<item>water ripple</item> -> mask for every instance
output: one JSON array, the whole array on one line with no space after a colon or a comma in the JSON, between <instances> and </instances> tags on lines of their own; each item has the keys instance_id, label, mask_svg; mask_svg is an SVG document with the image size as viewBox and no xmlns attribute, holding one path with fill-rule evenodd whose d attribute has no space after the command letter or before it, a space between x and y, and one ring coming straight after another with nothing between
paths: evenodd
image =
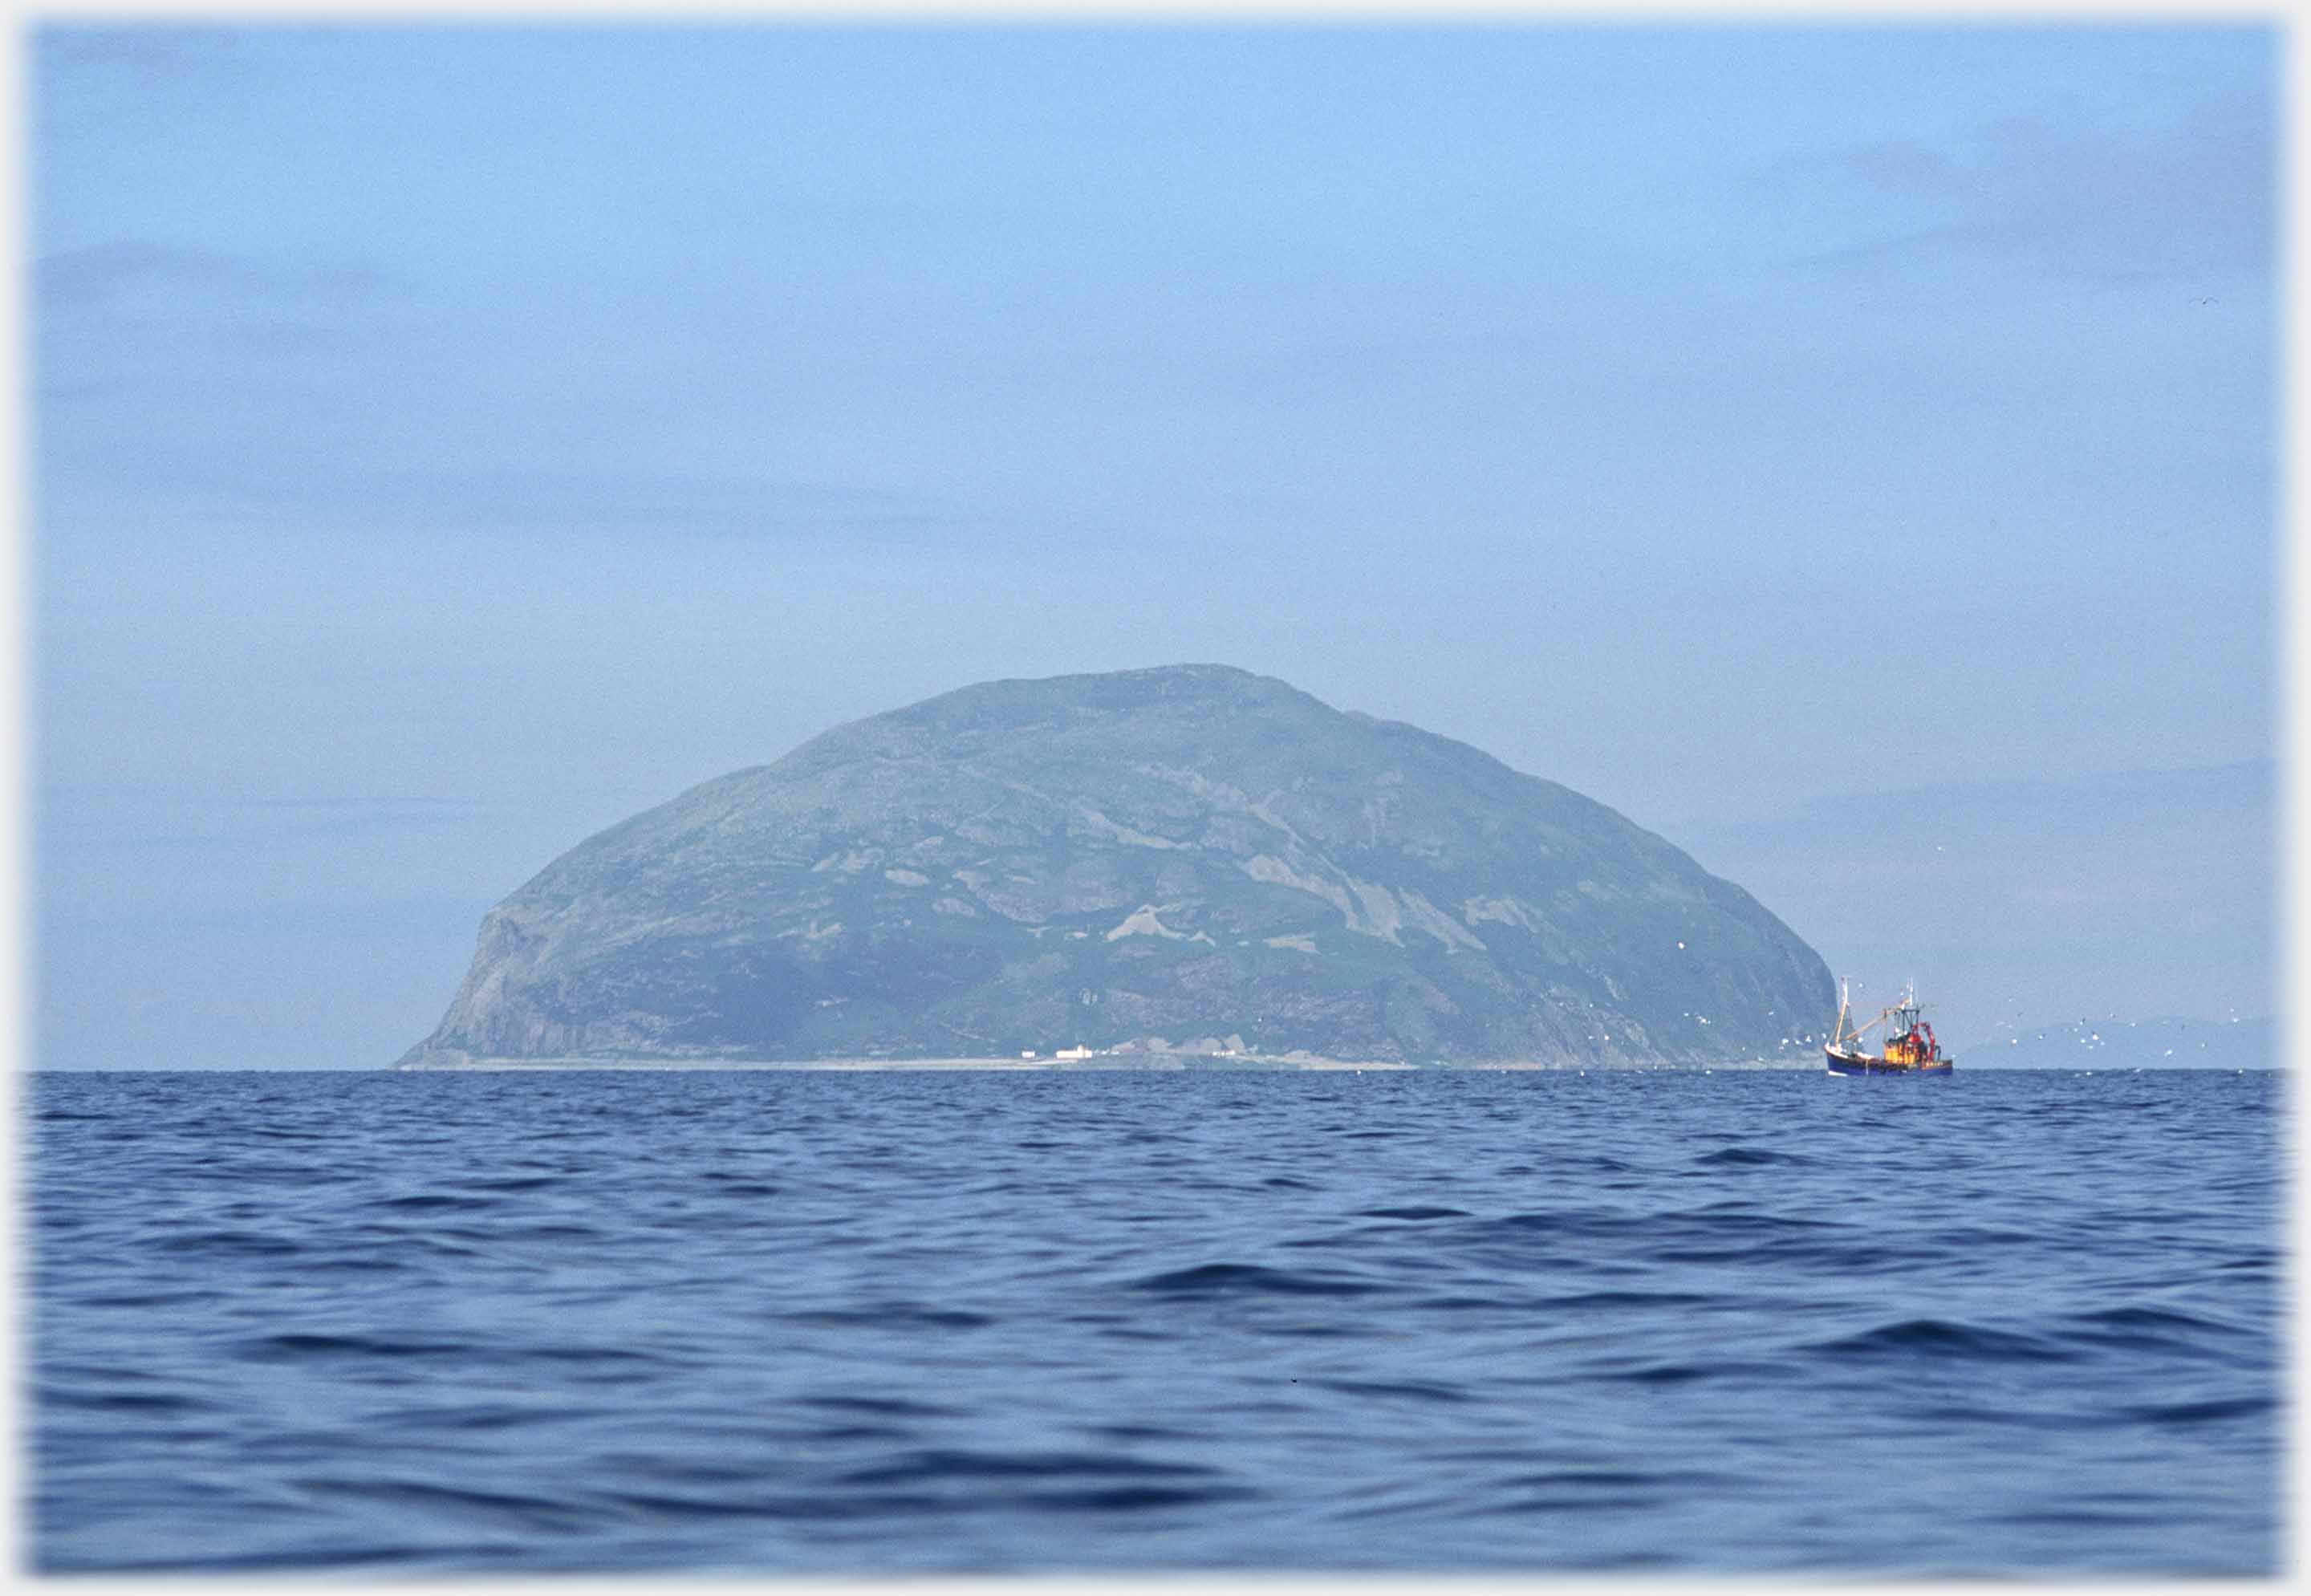
<instances>
[{"instance_id":1,"label":"water ripple","mask_svg":"<svg viewBox=\"0 0 2311 1596\"><path fill-rule=\"evenodd\" d=\"M2087 1577L2272 1574L2279 1563L2282 1234L2278 1077L2145 1073L2114 1095L2097 1079L1978 1071L1920 1095L1792 1073L732 1074L32 1076L27 1095L29 1549L39 1572L903 1574L1236 1570Z\"/></svg>"}]
</instances>

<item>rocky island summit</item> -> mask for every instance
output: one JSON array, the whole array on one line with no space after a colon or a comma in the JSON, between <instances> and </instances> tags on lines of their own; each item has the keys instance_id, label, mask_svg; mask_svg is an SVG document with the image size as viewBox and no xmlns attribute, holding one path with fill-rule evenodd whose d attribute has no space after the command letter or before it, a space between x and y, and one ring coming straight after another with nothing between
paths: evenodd
<instances>
[{"instance_id":1,"label":"rocky island summit","mask_svg":"<svg viewBox=\"0 0 2311 1596\"><path fill-rule=\"evenodd\" d=\"M1801 1059L1836 1009L1834 982L1820 956L1749 894L1605 806L1412 726L1337 711L1280 681L1217 665L986 683L827 731L774 763L711 781L579 844L488 912L469 973L436 1031L400 1061L418 1068L525 1062L693 1064L854 1060L1051 1058L1060 1050L1243 1060L1595 1065Z\"/></svg>"}]
</instances>

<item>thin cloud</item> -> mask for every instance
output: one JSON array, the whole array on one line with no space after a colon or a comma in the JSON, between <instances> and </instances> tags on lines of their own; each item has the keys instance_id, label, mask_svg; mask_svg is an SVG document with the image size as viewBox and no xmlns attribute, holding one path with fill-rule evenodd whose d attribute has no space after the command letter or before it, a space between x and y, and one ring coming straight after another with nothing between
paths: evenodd
<instances>
[{"instance_id":1,"label":"thin cloud","mask_svg":"<svg viewBox=\"0 0 2311 1596\"><path fill-rule=\"evenodd\" d=\"M261 301L343 302L373 297L398 284L389 274L364 262L327 259L301 262L267 259L147 240L126 239L60 250L40 257L33 266L33 285L39 309L61 310L105 304L141 291L172 290Z\"/></svg>"},{"instance_id":2,"label":"thin cloud","mask_svg":"<svg viewBox=\"0 0 2311 1596\"><path fill-rule=\"evenodd\" d=\"M122 447L109 453L109 475L118 483L248 510L338 513L356 504L366 517L504 533L647 532L653 535L809 541L828 536L895 545L927 545L990 524L988 518L937 498L859 485L769 477L498 467L414 469L391 467L339 449L273 437L259 447L232 449L214 446L163 450Z\"/></svg>"},{"instance_id":3,"label":"thin cloud","mask_svg":"<svg viewBox=\"0 0 2311 1596\"><path fill-rule=\"evenodd\" d=\"M49 22L31 29L27 53L31 145L36 168L51 162L60 149L86 139L114 144L125 139L179 138L221 117L231 120L258 115L275 75L263 62L260 31L238 27L170 23L149 20L100 23Z\"/></svg>"},{"instance_id":4,"label":"thin cloud","mask_svg":"<svg viewBox=\"0 0 2311 1596\"><path fill-rule=\"evenodd\" d=\"M213 72L222 63L240 61L246 54L248 30L229 26L171 23L148 20L114 22L53 22L38 25L33 35L41 65L47 68L130 69L147 73Z\"/></svg>"},{"instance_id":5,"label":"thin cloud","mask_svg":"<svg viewBox=\"0 0 2311 1596\"><path fill-rule=\"evenodd\" d=\"M2266 107L2242 101L2208 102L2166 126L2124 128L2045 114L2000 118L1941 144L1910 138L1871 141L1797 163L1779 175L1812 181L1871 212L1904 212L1909 223L1844 245L1792 257L1784 264L1805 268L1882 269L1915 262L1967 258L2024 266L2062 277L2104 281L2269 275L2273 266L2276 238L2276 135Z\"/></svg>"},{"instance_id":6,"label":"thin cloud","mask_svg":"<svg viewBox=\"0 0 2311 1596\"><path fill-rule=\"evenodd\" d=\"M807 535L813 532L838 532L909 543L972 523L974 519L938 501L879 489L807 481L627 472L613 474L475 470L380 474L356 487L369 501L509 528L641 529L724 536Z\"/></svg>"}]
</instances>

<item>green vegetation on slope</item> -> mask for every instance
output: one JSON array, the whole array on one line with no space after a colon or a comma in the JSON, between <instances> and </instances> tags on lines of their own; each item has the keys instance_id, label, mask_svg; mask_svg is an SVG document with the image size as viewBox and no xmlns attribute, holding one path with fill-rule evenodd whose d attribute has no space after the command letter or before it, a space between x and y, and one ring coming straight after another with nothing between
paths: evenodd
<instances>
[{"instance_id":1,"label":"green vegetation on slope","mask_svg":"<svg viewBox=\"0 0 2311 1596\"><path fill-rule=\"evenodd\" d=\"M1235 1036L1260 1051L1426 1061L1699 1060L1786 1054L1828 1023L1835 995L1820 958L1746 894L1605 807L1416 728L1337 711L1280 682L1220 667L1196 666L975 686L827 732L774 763L709 781L573 849L489 913L471 972L438 1031L414 1051L509 1057L763 1058L956 1056Z\"/></svg>"}]
</instances>

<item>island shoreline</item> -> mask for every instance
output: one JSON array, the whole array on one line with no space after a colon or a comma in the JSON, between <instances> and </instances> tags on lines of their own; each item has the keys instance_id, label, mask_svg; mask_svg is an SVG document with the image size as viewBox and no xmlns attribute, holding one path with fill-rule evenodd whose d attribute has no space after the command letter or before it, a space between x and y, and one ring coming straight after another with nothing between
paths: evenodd
<instances>
[{"instance_id":1,"label":"island shoreline","mask_svg":"<svg viewBox=\"0 0 2311 1596\"><path fill-rule=\"evenodd\" d=\"M1818 1070L1818 1064L1786 1060L1661 1061L1602 1063L1591 1061L1488 1060L1417 1064L1397 1060L1237 1058L1207 1054L1142 1053L1104 1056L1088 1060L970 1058L772 1060L750 1059L547 1059L456 1056L406 1060L384 1068L403 1072L833 1072L837 1073L992 1071L997 1072L1107 1073L1132 1071L1281 1073L1303 1072L1528 1071L1567 1072L1659 1070Z\"/></svg>"}]
</instances>

